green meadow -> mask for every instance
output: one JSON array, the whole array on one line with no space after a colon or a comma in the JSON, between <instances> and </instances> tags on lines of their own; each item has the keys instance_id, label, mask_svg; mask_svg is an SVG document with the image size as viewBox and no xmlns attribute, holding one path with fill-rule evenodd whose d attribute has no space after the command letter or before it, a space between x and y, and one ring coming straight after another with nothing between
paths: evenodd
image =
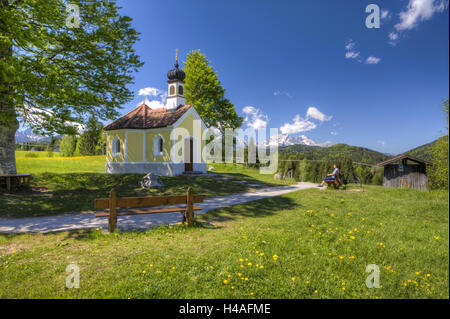
<instances>
[{"instance_id":1,"label":"green meadow","mask_svg":"<svg viewBox=\"0 0 450 319\"><path fill-rule=\"evenodd\" d=\"M323 190L311 189L207 213L196 217L196 226L191 228L181 225L159 227L143 232L106 233L103 229L44 234L0 235L0 298L427 298L449 298L449 235L448 192L423 192L406 189L387 189L377 186L369 186L362 191L350 190ZM66 266L74 262L80 269L80 289L66 289ZM365 282L368 275L365 268L370 264L378 265L380 273L380 288L367 288Z\"/></svg>"},{"instance_id":2,"label":"green meadow","mask_svg":"<svg viewBox=\"0 0 450 319\"><path fill-rule=\"evenodd\" d=\"M26 152L18 151L16 160L18 173L32 174L31 185L33 191L27 190L14 194L0 194L0 217L30 217L56 215L71 212L92 211L95 198L108 197L111 189L115 189L118 196L141 196L162 195L185 194L189 186L193 187L195 193L210 196L219 196L250 191L264 187L292 184L295 180L274 180L273 174L268 175L260 174L258 169L246 169L237 165L213 164L219 174L212 174L201 176L189 176L161 177L165 187L149 190L140 188L139 182L143 176L142 174L133 174L115 175L105 174L105 156L65 157L46 157L47 152L33 152L37 157L26 157Z\"/></svg>"},{"instance_id":3,"label":"green meadow","mask_svg":"<svg viewBox=\"0 0 450 319\"><path fill-rule=\"evenodd\" d=\"M0 298L374 298L449 298L449 191L422 192L410 189L390 189L379 186L365 186L361 189L333 190L310 189L197 215L194 228L181 225L162 226L142 232L117 232L111 235L102 229L40 234L0 234ZM217 170L214 175L163 177L164 188L143 191L137 184L142 175L104 175L104 156L64 158L56 157L49 158L40 155L36 157L17 156L18 172L33 174L32 192L0 195L0 217L20 217L54 215L75 211L93 210L93 199L107 196L111 188L115 188L119 196L137 196L165 194L184 194L188 186L192 186L196 192L211 196L250 191L262 187L293 183L293 180L275 181L272 175L261 175L257 170L235 165L213 165ZM66 289L66 267L73 262L80 268L80 289ZM365 283L367 276L366 267L371 264L379 268L380 287L368 289Z\"/></svg>"}]
</instances>

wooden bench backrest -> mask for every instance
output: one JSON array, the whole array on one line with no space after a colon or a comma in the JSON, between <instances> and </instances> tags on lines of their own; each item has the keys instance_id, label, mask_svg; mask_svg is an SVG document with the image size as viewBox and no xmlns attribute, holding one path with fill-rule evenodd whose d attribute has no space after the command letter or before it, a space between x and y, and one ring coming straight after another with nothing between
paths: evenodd
<instances>
[{"instance_id":1,"label":"wooden bench backrest","mask_svg":"<svg viewBox=\"0 0 450 319\"><path fill-rule=\"evenodd\" d=\"M137 197L116 197L115 202L115 207L118 208L145 207L156 206L175 205L180 204L187 204L187 195L172 195L170 196L159 196ZM101 198L99 199L95 199L95 209L106 209L110 208L110 204L111 198ZM193 203L203 203L204 195L193 195Z\"/></svg>"},{"instance_id":2,"label":"wooden bench backrest","mask_svg":"<svg viewBox=\"0 0 450 319\"><path fill-rule=\"evenodd\" d=\"M204 195L194 195L192 187L189 187L186 195L162 196L134 197L117 197L114 189L111 190L109 198L95 199L95 204L94 202L95 209L109 209L109 216L108 229L111 233L115 231L117 222L117 214L116 209L119 208L145 207L154 206L174 205L181 204L186 204L186 212L185 217L187 214L188 225L192 226L194 222L194 203L199 203L203 202Z\"/></svg>"}]
</instances>

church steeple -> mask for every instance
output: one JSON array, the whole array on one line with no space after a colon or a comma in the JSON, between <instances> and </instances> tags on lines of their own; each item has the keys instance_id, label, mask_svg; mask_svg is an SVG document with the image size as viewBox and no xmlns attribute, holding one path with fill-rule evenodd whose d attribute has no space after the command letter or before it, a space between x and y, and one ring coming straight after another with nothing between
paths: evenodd
<instances>
[{"instance_id":1,"label":"church steeple","mask_svg":"<svg viewBox=\"0 0 450 319\"><path fill-rule=\"evenodd\" d=\"M176 49L176 58L175 60L174 69L170 70L167 75L168 79L168 94L166 107L168 110L175 109L181 105L185 105L184 88L184 80L186 75L183 70L179 69L178 58L178 49Z\"/></svg>"}]
</instances>

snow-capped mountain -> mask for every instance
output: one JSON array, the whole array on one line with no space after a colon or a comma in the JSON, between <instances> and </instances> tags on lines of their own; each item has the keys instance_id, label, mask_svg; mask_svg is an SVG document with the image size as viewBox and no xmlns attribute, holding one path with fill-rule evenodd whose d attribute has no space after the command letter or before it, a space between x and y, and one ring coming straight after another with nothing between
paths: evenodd
<instances>
[{"instance_id":1,"label":"snow-capped mountain","mask_svg":"<svg viewBox=\"0 0 450 319\"><path fill-rule=\"evenodd\" d=\"M274 136L273 136L265 141L264 142L261 146L267 147L272 146L276 146L280 147L299 144L304 145L314 146L327 147L332 145L332 143L328 141L323 143L316 143L305 135L293 136L286 134L279 134Z\"/></svg>"},{"instance_id":2,"label":"snow-capped mountain","mask_svg":"<svg viewBox=\"0 0 450 319\"><path fill-rule=\"evenodd\" d=\"M48 142L50 139L50 137L46 136L37 135L33 133L33 132L30 128L26 128L26 129L16 131L15 138L16 143L31 142Z\"/></svg>"}]
</instances>

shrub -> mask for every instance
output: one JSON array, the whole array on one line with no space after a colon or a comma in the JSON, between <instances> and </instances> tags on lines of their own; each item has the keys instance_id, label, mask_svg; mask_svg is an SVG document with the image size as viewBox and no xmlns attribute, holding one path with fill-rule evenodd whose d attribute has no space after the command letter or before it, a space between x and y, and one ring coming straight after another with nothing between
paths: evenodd
<instances>
[{"instance_id":1,"label":"shrub","mask_svg":"<svg viewBox=\"0 0 450 319\"><path fill-rule=\"evenodd\" d=\"M38 153L32 152L27 152L26 154L25 152L25 157L30 158L35 158L39 157Z\"/></svg>"},{"instance_id":2,"label":"shrub","mask_svg":"<svg viewBox=\"0 0 450 319\"><path fill-rule=\"evenodd\" d=\"M67 135L62 138L60 145L60 152L61 156L67 157L74 156L75 150L76 150L77 140L76 136L71 135Z\"/></svg>"}]
</instances>

